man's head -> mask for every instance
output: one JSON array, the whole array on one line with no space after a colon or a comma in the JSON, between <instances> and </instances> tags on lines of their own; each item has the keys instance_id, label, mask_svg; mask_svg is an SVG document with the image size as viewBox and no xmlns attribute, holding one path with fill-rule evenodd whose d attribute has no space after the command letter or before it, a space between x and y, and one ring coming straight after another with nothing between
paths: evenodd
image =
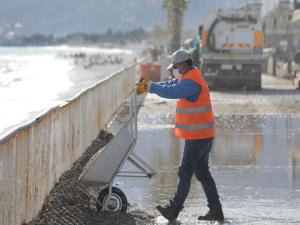
<instances>
[{"instance_id":1,"label":"man's head","mask_svg":"<svg viewBox=\"0 0 300 225\"><path fill-rule=\"evenodd\" d=\"M185 50L181 49L179 49L172 54L171 59L171 63L168 67L167 70L178 69L179 74L183 75L184 74L193 66L193 63L191 57Z\"/></svg>"}]
</instances>

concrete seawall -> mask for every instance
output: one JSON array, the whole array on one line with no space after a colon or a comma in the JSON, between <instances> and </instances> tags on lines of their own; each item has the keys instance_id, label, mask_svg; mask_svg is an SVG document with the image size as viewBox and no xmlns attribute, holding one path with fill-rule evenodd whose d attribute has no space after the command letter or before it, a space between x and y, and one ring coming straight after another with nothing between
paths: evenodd
<instances>
[{"instance_id":1,"label":"concrete seawall","mask_svg":"<svg viewBox=\"0 0 300 225\"><path fill-rule=\"evenodd\" d=\"M19 128L0 140L0 225L19 225L30 220L38 214L46 197L63 172L69 169L73 163L85 150L97 136L123 101L129 94L135 79L135 65L131 65L100 82L80 94L63 105L53 108L46 112L38 118Z\"/></svg>"}]
</instances>

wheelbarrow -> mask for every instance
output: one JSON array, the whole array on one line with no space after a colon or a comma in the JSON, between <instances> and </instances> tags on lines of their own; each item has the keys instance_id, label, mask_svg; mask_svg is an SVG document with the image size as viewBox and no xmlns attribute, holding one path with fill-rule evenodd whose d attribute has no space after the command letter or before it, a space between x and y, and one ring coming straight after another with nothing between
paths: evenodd
<instances>
[{"instance_id":1,"label":"wheelbarrow","mask_svg":"<svg viewBox=\"0 0 300 225\"><path fill-rule=\"evenodd\" d=\"M113 138L101 149L94 154L89 161L77 181L78 184L85 193L96 201L97 211L119 211L126 212L128 204L126 196L123 191L114 185L114 180L117 176L130 177L151 177L156 174L156 171L152 168L136 154L133 150L137 140L137 110L136 89L133 89L129 98L129 115L128 119L121 127ZM132 163L139 171L121 171L122 167L127 160Z\"/></svg>"}]
</instances>

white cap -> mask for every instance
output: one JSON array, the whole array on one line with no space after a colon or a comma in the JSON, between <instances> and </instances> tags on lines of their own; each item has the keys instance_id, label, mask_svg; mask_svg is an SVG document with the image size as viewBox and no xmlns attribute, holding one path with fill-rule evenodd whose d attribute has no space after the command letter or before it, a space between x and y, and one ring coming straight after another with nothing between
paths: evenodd
<instances>
[{"instance_id":1,"label":"white cap","mask_svg":"<svg viewBox=\"0 0 300 225\"><path fill-rule=\"evenodd\" d=\"M171 69L172 67L178 63L184 62L185 61L192 58L191 57L184 49L180 49L176 51L172 54L171 59L171 63L167 68L167 70Z\"/></svg>"}]
</instances>

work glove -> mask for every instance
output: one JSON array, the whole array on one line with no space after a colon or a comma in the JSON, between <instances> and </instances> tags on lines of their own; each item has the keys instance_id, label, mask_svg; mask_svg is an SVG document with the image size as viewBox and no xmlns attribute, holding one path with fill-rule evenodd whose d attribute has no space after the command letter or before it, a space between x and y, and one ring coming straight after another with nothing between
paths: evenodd
<instances>
[{"instance_id":1,"label":"work glove","mask_svg":"<svg viewBox=\"0 0 300 225\"><path fill-rule=\"evenodd\" d=\"M137 88L137 95L140 95L148 91L149 87L149 82L144 80L142 81L135 84L135 85Z\"/></svg>"}]
</instances>

